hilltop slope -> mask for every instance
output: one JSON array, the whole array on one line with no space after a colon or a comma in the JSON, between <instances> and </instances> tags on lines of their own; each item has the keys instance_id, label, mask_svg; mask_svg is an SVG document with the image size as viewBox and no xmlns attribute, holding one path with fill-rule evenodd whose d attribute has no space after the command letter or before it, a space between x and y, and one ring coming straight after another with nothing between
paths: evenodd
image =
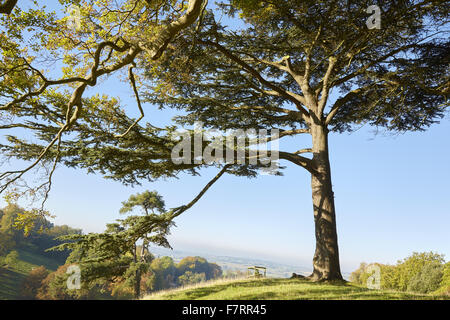
<instances>
[{"instance_id":1,"label":"hilltop slope","mask_svg":"<svg viewBox=\"0 0 450 320\"><path fill-rule=\"evenodd\" d=\"M147 296L143 299L150 300L249 300L271 300L318 299L373 299L380 300L403 299L419 300L426 299L448 299L448 297L441 296L425 295L383 290L372 290L354 285L349 283L314 283L306 280L294 279L286 279L266 278L264 279L248 279L221 281L206 283L191 287L169 290Z\"/></svg>"},{"instance_id":2,"label":"hilltop slope","mask_svg":"<svg viewBox=\"0 0 450 320\"><path fill-rule=\"evenodd\" d=\"M14 265L6 267L0 267L0 300L20 299L20 287L22 282L31 270L42 265L51 271L55 271L60 264L58 261L43 256L38 253L28 250L18 249L19 257L18 261Z\"/></svg>"}]
</instances>

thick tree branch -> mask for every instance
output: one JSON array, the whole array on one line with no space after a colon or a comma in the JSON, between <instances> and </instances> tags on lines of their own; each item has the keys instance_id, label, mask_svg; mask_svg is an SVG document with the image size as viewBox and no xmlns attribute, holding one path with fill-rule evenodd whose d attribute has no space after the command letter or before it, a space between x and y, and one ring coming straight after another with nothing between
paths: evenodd
<instances>
[{"instance_id":1,"label":"thick tree branch","mask_svg":"<svg viewBox=\"0 0 450 320\"><path fill-rule=\"evenodd\" d=\"M145 116L144 113L141 103L138 91L137 90L135 82L135 78L132 71L133 67L133 65L129 66L129 79L132 85L135 96L140 113L140 117L122 134L121 135L117 135L116 137L121 138L128 134L131 129Z\"/></svg>"},{"instance_id":2,"label":"thick tree branch","mask_svg":"<svg viewBox=\"0 0 450 320\"><path fill-rule=\"evenodd\" d=\"M158 37L152 43L150 48L145 42L140 42L139 45L142 48L149 54L152 60L157 60L163 53L167 46L178 33L180 31L188 27L195 22L201 13L203 9L204 5L204 0L189 0L187 12L177 20L172 22L163 28L160 32Z\"/></svg>"},{"instance_id":3,"label":"thick tree branch","mask_svg":"<svg viewBox=\"0 0 450 320\"><path fill-rule=\"evenodd\" d=\"M413 44L411 44L405 45L395 49L384 55L375 60L371 61L357 70L341 78L335 80L330 83L330 86L337 86L346 82L347 81L352 79L359 75L363 74L366 71L371 67L379 63L383 62L387 59L401 52L415 47L421 42L434 35L431 35L421 39Z\"/></svg>"},{"instance_id":4,"label":"thick tree branch","mask_svg":"<svg viewBox=\"0 0 450 320\"><path fill-rule=\"evenodd\" d=\"M298 155L298 154L280 151L279 154L280 159L288 160L289 161L304 168L313 174L316 173L316 167L315 162L311 159Z\"/></svg>"},{"instance_id":5,"label":"thick tree branch","mask_svg":"<svg viewBox=\"0 0 450 320\"><path fill-rule=\"evenodd\" d=\"M18 0L6 0L5 3L0 4L0 13L7 14L9 15L12 11L16 5Z\"/></svg>"},{"instance_id":6,"label":"thick tree branch","mask_svg":"<svg viewBox=\"0 0 450 320\"><path fill-rule=\"evenodd\" d=\"M253 76L262 84L274 91L281 96L292 102L302 114L304 121L309 124L309 114L307 110L303 106L303 102L288 93L283 89L275 85L271 82L262 77L260 73L244 61L232 53L224 47L218 43L207 40L198 39L197 41L202 44L209 45L214 47L228 58L239 65L244 70Z\"/></svg>"},{"instance_id":7,"label":"thick tree branch","mask_svg":"<svg viewBox=\"0 0 450 320\"><path fill-rule=\"evenodd\" d=\"M330 111L326 116L325 125L328 125L332 120L339 110L341 106L345 104L347 102L354 97L359 95L363 89L362 88L358 88L349 92L343 97L338 99L334 104Z\"/></svg>"},{"instance_id":8,"label":"thick tree branch","mask_svg":"<svg viewBox=\"0 0 450 320\"><path fill-rule=\"evenodd\" d=\"M200 200L200 199L206 192L231 166L231 164L226 164L213 179L211 179L195 198L190 202L186 205L181 206L173 209L170 212L170 219L173 219L177 217L187 210L191 208L194 204Z\"/></svg>"},{"instance_id":9,"label":"thick tree branch","mask_svg":"<svg viewBox=\"0 0 450 320\"><path fill-rule=\"evenodd\" d=\"M322 120L323 112L327 102L330 89L329 85L329 81L335 64L336 63L336 59L334 56L330 56L332 57L329 57L329 62L327 70L322 80L323 83L321 93L320 99L318 103L318 112L317 117Z\"/></svg>"}]
</instances>

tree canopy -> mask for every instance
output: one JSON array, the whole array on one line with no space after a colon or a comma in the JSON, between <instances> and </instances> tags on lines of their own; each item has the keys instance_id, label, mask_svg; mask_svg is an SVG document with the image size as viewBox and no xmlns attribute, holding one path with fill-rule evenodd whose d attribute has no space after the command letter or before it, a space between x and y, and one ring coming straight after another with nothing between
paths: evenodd
<instances>
[{"instance_id":1,"label":"tree canopy","mask_svg":"<svg viewBox=\"0 0 450 320\"><path fill-rule=\"evenodd\" d=\"M295 150L279 150L279 158L306 169L311 175L311 181L316 241L312 279L321 280L342 279L339 263L335 208L328 148L328 134L349 131L366 124L396 132L424 130L444 116L448 109L449 75L448 7L443 2L427 0L375 1L332 0L328 1L298 0L263 1L255 0L233 0L219 3L211 10L204 1L190 0L187 7L183 1L101 1L95 2L61 1L65 5L78 5L82 22L77 31L67 21L70 17L60 18L36 4L37 10L16 8L7 16L2 17L2 52L0 91L4 121L0 129L21 129L27 135L10 134L0 147L6 158L18 158L32 163L24 169L4 171L0 176L0 191L36 193L41 190L45 202L51 186L52 175L58 163L102 174L125 184L176 176L181 172L196 174L205 166L217 166L222 168L190 204L171 210L171 219L188 210L224 173L253 177L268 164L232 161L228 164L199 162L175 164L171 153L179 140L174 139L178 128L201 121L206 129L267 129L265 139L269 141L300 135L309 135L312 143ZM133 119L117 98L104 95L86 96L86 89L97 85L100 78L120 71L128 68L127 79L135 95L139 118ZM163 128L141 123L145 103L180 111L171 124ZM39 164L44 164L48 178L43 184L28 188L20 188L19 179ZM59 75L39 69L38 56L51 60L62 59ZM231 23L221 23L219 15L227 16ZM274 128L280 132L276 137L271 133ZM246 160L252 158L247 148ZM374 27L369 22L378 19ZM29 39L29 46L21 44Z\"/></svg>"}]
</instances>

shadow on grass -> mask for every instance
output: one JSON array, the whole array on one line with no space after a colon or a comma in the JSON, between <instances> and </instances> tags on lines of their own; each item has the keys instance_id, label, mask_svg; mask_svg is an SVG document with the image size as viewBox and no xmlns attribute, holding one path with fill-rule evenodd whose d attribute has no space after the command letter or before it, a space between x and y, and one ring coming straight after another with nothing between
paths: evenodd
<instances>
[{"instance_id":1,"label":"shadow on grass","mask_svg":"<svg viewBox=\"0 0 450 320\"><path fill-rule=\"evenodd\" d=\"M9 300L18 298L18 290L21 283L25 276L21 274L11 270L4 268L0 268L0 300Z\"/></svg>"},{"instance_id":2,"label":"shadow on grass","mask_svg":"<svg viewBox=\"0 0 450 320\"><path fill-rule=\"evenodd\" d=\"M21 260L26 263L32 265L39 266L43 266L48 269L52 271L55 271L61 264L54 260L50 258L41 255L35 252L32 252L26 249L23 249L19 251L20 259Z\"/></svg>"},{"instance_id":3,"label":"shadow on grass","mask_svg":"<svg viewBox=\"0 0 450 320\"><path fill-rule=\"evenodd\" d=\"M234 289L242 289L242 290L254 288L262 288L269 290L258 293L255 293L244 296L240 296L241 299L280 299L284 297L286 293L270 290L271 287L278 287L284 285L288 286L293 285L303 284L307 286L318 286L318 289L310 288L293 289L294 293L304 295L314 293L319 293L323 292L324 283L311 282L307 280L299 279L268 279L261 279L253 281L249 280L238 281L231 284L227 283L204 287L196 288L185 290L182 294L182 299L190 300L193 299L200 299L220 292L225 290ZM346 288L341 292L346 292L345 289L355 288L343 282L337 283L328 283L328 285L336 286L336 290L334 289L329 291L336 293L337 288ZM181 298L180 293L164 294L162 298L172 299L173 298Z\"/></svg>"},{"instance_id":4,"label":"shadow on grass","mask_svg":"<svg viewBox=\"0 0 450 320\"><path fill-rule=\"evenodd\" d=\"M380 291L356 286L346 282L312 282L302 279L262 279L254 281L247 280L190 289L182 292L175 292L162 295L160 298L165 299L180 299L184 300L217 298L222 300L233 299L256 300L271 300L286 299L301 300L305 299L312 300L322 300L326 299L335 300L383 300L428 299L440 299L440 297L432 296L410 294L405 292L393 292L381 290Z\"/></svg>"}]
</instances>

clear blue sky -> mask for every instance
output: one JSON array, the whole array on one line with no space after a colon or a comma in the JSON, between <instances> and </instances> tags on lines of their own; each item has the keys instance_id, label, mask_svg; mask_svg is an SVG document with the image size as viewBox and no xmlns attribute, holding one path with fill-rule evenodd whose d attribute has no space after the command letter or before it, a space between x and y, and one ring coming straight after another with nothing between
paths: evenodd
<instances>
[{"instance_id":1,"label":"clear blue sky","mask_svg":"<svg viewBox=\"0 0 450 320\"><path fill-rule=\"evenodd\" d=\"M391 263L416 251L435 251L450 256L450 168L450 145L449 141L450 123L448 119L423 133L409 133L395 137L378 135L375 140L370 128L364 128L350 135L334 135L330 136L333 183L336 199L339 244L343 269L349 271L355 268L361 261ZM226 176L219 180L195 206L176 220L178 227L174 229L170 241L175 249L192 249L220 254L235 254L273 259L308 266L312 257L314 248L314 232L311 194L308 175L305 170L286 163L285 177L263 176L256 179L249 179ZM87 231L102 231L106 223L120 217L118 213L121 203L132 194L147 189L156 190L163 195L168 207L174 207L189 202L217 171L207 169L202 177L183 176L179 179L162 182L146 183L137 188L124 187L120 183L105 180L100 177L60 167L55 175L54 186L47 206L56 217L55 223L80 227Z\"/></svg>"},{"instance_id":2,"label":"clear blue sky","mask_svg":"<svg viewBox=\"0 0 450 320\"><path fill-rule=\"evenodd\" d=\"M445 254L448 260L450 255L450 120L448 117L425 132L394 135L381 132L376 135L372 127L364 127L351 134L330 135L330 147L333 185L336 199L337 219L340 253L343 271L353 271L362 261L371 262L393 263L415 251L433 251ZM289 163L281 163L287 165L284 177L264 176L254 179L225 176L218 181L196 205L176 220L177 225L169 239L175 249L231 255L265 258L313 268L311 262L315 245L310 180L306 171ZM82 228L86 232L103 231L105 224L111 222L120 217L118 211L122 202L132 194L146 190L157 190L164 198L168 207L174 207L189 202L216 173L217 169L205 170L201 177L182 176L178 179L144 184L140 187L132 188L85 172L59 167L54 178L53 189L47 207L56 217L53 222ZM96 90L117 95L134 110L134 104L129 86L109 79ZM157 124L171 115L146 105L146 118ZM304 140L281 140L279 148L293 151L308 146Z\"/></svg>"}]
</instances>

